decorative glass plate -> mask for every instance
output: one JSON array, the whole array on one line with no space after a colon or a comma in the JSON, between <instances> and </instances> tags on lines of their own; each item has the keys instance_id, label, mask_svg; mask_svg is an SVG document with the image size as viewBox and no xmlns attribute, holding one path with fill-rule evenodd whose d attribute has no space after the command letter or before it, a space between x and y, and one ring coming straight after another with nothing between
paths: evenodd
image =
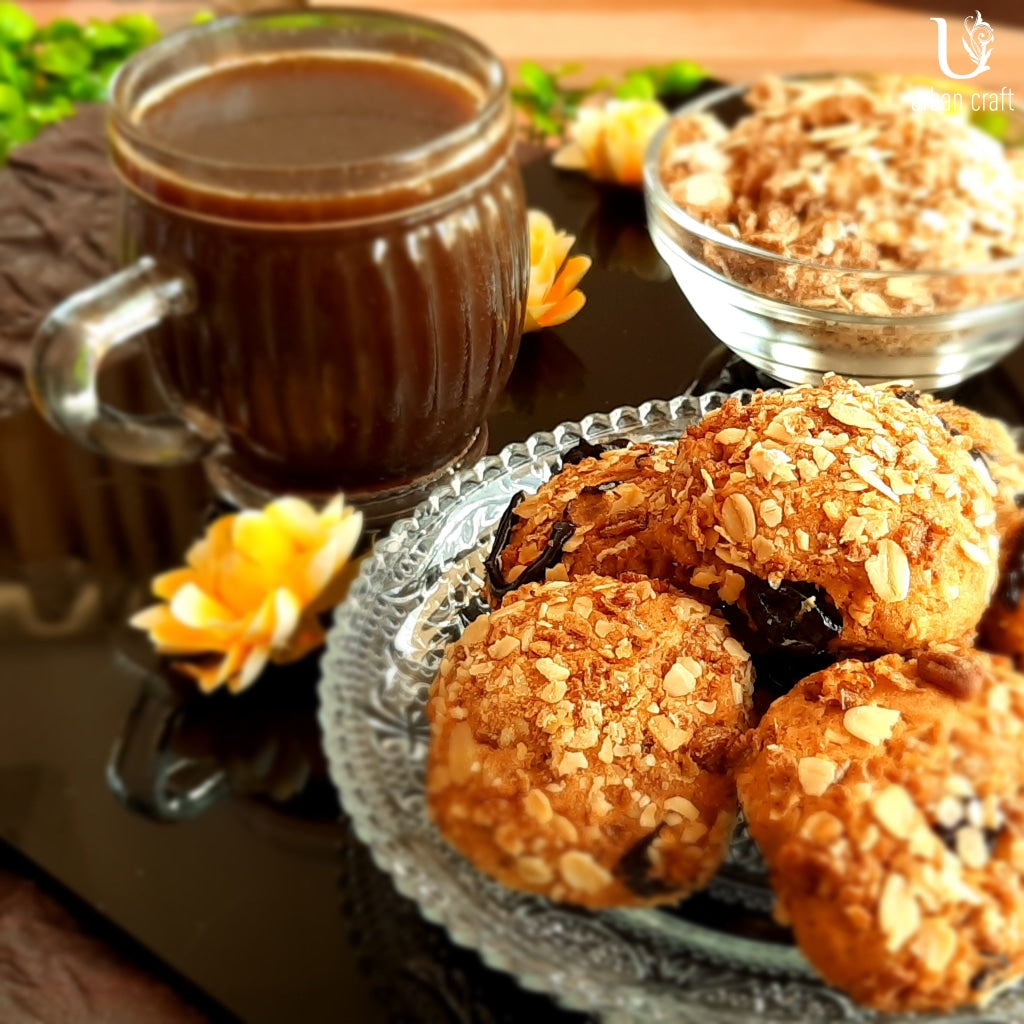
<instances>
[{"instance_id":1,"label":"decorative glass plate","mask_svg":"<svg viewBox=\"0 0 1024 1024\"><path fill-rule=\"evenodd\" d=\"M441 486L410 518L398 522L366 562L331 630L322 666L320 718L332 776L357 833L402 894L414 900L427 918L444 926L455 942L477 950L490 966L512 973L525 987L550 994L567 1007L595 1012L611 1024L671 1022L675 1024L861 1024L900 1021L987 1024L1020 1024L1024 1019L1024 991L1019 986L1001 995L984 1010L927 1016L884 1017L864 1010L818 980L798 951L770 923L771 896L757 849L740 827L725 865L707 893L671 909L586 912L508 889L483 876L445 842L427 815L424 782L429 730L425 713L426 698L444 649L480 609L484 562L496 525L516 490L533 491L561 466L561 455L582 440L671 440L729 396L713 393L592 415L512 445Z\"/></svg>"}]
</instances>

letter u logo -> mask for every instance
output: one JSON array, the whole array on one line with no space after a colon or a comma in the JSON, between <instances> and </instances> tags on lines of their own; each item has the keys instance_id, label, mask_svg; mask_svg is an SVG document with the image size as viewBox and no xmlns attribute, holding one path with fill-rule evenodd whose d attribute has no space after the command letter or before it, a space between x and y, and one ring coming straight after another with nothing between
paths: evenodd
<instances>
[{"instance_id":1,"label":"letter u logo","mask_svg":"<svg viewBox=\"0 0 1024 1024\"><path fill-rule=\"evenodd\" d=\"M971 79L990 69L987 62L992 50L994 39L994 32L990 24L983 20L979 10L964 20L964 31L962 43L969 59L975 66L973 70L966 74L959 74L950 69L948 57L948 44L947 23L945 18L935 17L929 19L938 25L938 62L941 70L946 77L960 80Z\"/></svg>"}]
</instances>

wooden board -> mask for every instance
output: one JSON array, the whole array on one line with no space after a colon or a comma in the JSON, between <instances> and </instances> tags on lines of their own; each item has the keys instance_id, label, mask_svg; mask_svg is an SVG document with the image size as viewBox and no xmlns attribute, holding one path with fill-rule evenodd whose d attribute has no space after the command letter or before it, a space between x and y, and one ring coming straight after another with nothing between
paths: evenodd
<instances>
[{"instance_id":1,"label":"wooden board","mask_svg":"<svg viewBox=\"0 0 1024 1024\"><path fill-rule=\"evenodd\" d=\"M928 19L940 10L949 18L951 67L962 71L959 28L966 6L941 0L899 7L857 0L750 0L713 4L683 0L539 0L437 0L429 6L430 16L450 22L483 40L512 66L529 57L550 65L569 60L583 62L593 74L682 57L697 59L721 79L743 80L768 71L859 70L937 75L937 27ZM982 5L996 33L989 71L970 82L986 92L1012 88L1024 107L1024 28L1011 26L1024 20L1024 6L1017 0ZM200 0L153 0L147 5L115 0L29 0L24 5L40 18L106 16L146 6L169 25L185 23L204 3ZM375 0L375 6L403 10L424 9L410 0ZM218 0L225 6L253 4L255 0Z\"/></svg>"}]
</instances>

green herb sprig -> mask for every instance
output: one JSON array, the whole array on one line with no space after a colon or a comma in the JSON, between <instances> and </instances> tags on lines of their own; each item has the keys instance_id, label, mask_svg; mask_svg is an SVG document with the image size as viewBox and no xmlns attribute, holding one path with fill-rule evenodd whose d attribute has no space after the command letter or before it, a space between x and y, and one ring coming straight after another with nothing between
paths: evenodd
<instances>
[{"instance_id":1,"label":"green herb sprig","mask_svg":"<svg viewBox=\"0 0 1024 1024\"><path fill-rule=\"evenodd\" d=\"M558 138L564 136L568 125L575 117L580 105L589 97L602 94L622 99L646 99L676 102L693 93L709 76L701 66L691 60L678 60L662 65L655 65L627 71L620 80L602 77L586 85L567 85L565 80L581 73L582 65L569 63L547 71L538 63L531 61L523 62L519 68L519 80L511 89L513 101L524 115L533 134L538 137Z\"/></svg>"},{"instance_id":2,"label":"green herb sprig","mask_svg":"<svg viewBox=\"0 0 1024 1024\"><path fill-rule=\"evenodd\" d=\"M45 127L73 115L77 102L98 102L106 99L110 79L126 59L161 36L160 28L148 14L127 13L109 21L92 19L83 24L62 17L41 28L28 13L14 3L0 1L0 164L4 163L13 148L32 139Z\"/></svg>"}]
</instances>

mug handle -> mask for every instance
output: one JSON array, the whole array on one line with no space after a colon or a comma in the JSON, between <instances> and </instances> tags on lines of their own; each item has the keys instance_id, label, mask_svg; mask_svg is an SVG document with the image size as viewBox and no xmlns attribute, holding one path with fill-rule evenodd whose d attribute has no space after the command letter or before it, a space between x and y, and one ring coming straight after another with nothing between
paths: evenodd
<instances>
[{"instance_id":1,"label":"mug handle","mask_svg":"<svg viewBox=\"0 0 1024 1024\"><path fill-rule=\"evenodd\" d=\"M194 819L231 791L226 771L214 758L200 759L175 754L172 744L185 715L185 709L165 687L152 678L147 679L111 751L106 770L107 783L114 794L128 809L158 821L173 822Z\"/></svg>"},{"instance_id":2,"label":"mug handle","mask_svg":"<svg viewBox=\"0 0 1024 1024\"><path fill-rule=\"evenodd\" d=\"M26 374L29 391L38 409L54 427L90 449L123 460L145 464L166 465L192 461L204 455L213 444L175 417L130 415L100 401L97 387L103 359L112 350L169 317L188 314L195 309L194 285L187 276L146 256L124 270L68 298L51 313L38 330L30 350Z\"/></svg>"}]
</instances>

